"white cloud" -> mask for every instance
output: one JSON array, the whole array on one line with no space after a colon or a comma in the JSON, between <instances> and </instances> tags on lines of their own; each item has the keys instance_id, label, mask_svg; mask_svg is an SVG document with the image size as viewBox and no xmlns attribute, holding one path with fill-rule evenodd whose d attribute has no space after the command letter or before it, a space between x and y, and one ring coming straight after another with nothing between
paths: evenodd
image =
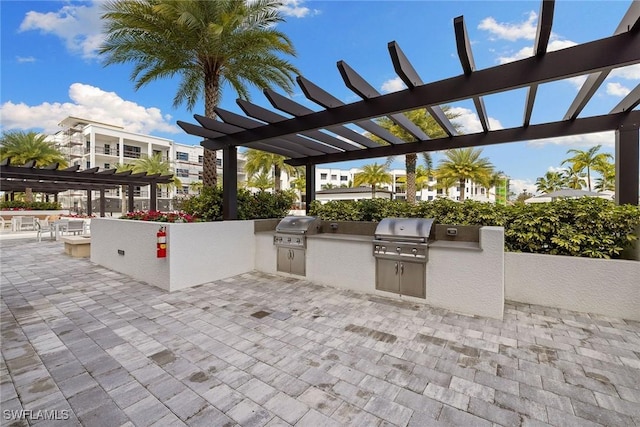
<instances>
[{"instance_id":1,"label":"white cloud","mask_svg":"<svg viewBox=\"0 0 640 427\"><path fill-rule=\"evenodd\" d=\"M316 15L320 13L320 11L316 9L311 10L307 7L303 6L304 0L283 0L282 5L278 8L282 14L286 16L291 16L297 18L302 18L308 16L309 14Z\"/></svg>"},{"instance_id":2,"label":"white cloud","mask_svg":"<svg viewBox=\"0 0 640 427\"><path fill-rule=\"evenodd\" d=\"M160 109L152 107L144 107L134 102L125 100L113 92L107 92L97 87L79 83L73 83L69 89L69 97L72 102L61 103L57 102L51 103L46 102L39 105L31 106L21 103L16 104L10 101L0 105L0 113L3 130L9 130L13 129L22 130L37 128L51 134L60 130L57 124L68 115L120 126L131 132L146 134L156 132L179 133L180 131L176 126L170 123L171 116L162 114Z\"/></svg>"},{"instance_id":3,"label":"white cloud","mask_svg":"<svg viewBox=\"0 0 640 427\"><path fill-rule=\"evenodd\" d=\"M55 35L64 41L67 49L74 54L79 54L85 58L95 58L97 48L102 42L105 36L101 33L102 25L100 18L101 14L100 1L88 6L80 5L67 5L55 12L42 13L33 11L27 13L19 28L20 31L38 30L43 33Z\"/></svg>"},{"instance_id":4,"label":"white cloud","mask_svg":"<svg viewBox=\"0 0 640 427\"><path fill-rule=\"evenodd\" d=\"M532 11L528 13L528 18L523 22L515 24L505 23L499 23L492 17L488 17L482 20L478 26L478 29L487 31L491 34L493 39L505 39L511 41L515 41L521 39L534 40L536 35L537 27L536 21L537 19L537 14Z\"/></svg>"},{"instance_id":5,"label":"white cloud","mask_svg":"<svg viewBox=\"0 0 640 427\"><path fill-rule=\"evenodd\" d=\"M521 49L514 54L510 56L502 56L498 57L499 64L503 64L516 61L522 59L528 58L533 56L533 46L529 46ZM578 44L574 42L569 40L552 40L548 45L547 50L548 52L555 51L567 48Z\"/></svg>"},{"instance_id":6,"label":"white cloud","mask_svg":"<svg viewBox=\"0 0 640 427\"><path fill-rule=\"evenodd\" d=\"M613 70L610 74L610 77L618 77L631 80L640 80L640 64L631 65Z\"/></svg>"},{"instance_id":7,"label":"white cloud","mask_svg":"<svg viewBox=\"0 0 640 427\"><path fill-rule=\"evenodd\" d=\"M383 93L387 93L396 92L407 88L405 84L400 77L396 77L383 82L380 89Z\"/></svg>"},{"instance_id":8,"label":"white cloud","mask_svg":"<svg viewBox=\"0 0 640 427\"><path fill-rule=\"evenodd\" d=\"M476 113L470 109L459 107L453 107L448 111L459 116L452 120L461 126L460 131L464 134L469 134L481 132L483 131L480 121ZM499 120L490 117L488 118L490 130L494 130L503 129L503 127Z\"/></svg>"},{"instance_id":9,"label":"white cloud","mask_svg":"<svg viewBox=\"0 0 640 427\"><path fill-rule=\"evenodd\" d=\"M31 63L36 62L35 56L34 58L33 56L25 57L17 56L16 59L18 63Z\"/></svg>"},{"instance_id":10,"label":"white cloud","mask_svg":"<svg viewBox=\"0 0 640 427\"><path fill-rule=\"evenodd\" d=\"M509 183L509 188L510 192L513 192L516 196L520 194L525 190L529 193L534 194L536 191L536 187L535 182L529 179L514 179L510 178Z\"/></svg>"},{"instance_id":11,"label":"white cloud","mask_svg":"<svg viewBox=\"0 0 640 427\"><path fill-rule=\"evenodd\" d=\"M535 147L541 147L545 145L559 145L571 147L591 147L597 145L601 145L604 147L613 147L615 144L615 133L611 131L603 132L581 135L577 135L555 138L544 139L533 141L529 141L527 145Z\"/></svg>"},{"instance_id":12,"label":"white cloud","mask_svg":"<svg viewBox=\"0 0 640 427\"><path fill-rule=\"evenodd\" d=\"M619 97L623 97L630 93L631 90L619 83L607 83L606 86L606 94L611 95Z\"/></svg>"}]
</instances>

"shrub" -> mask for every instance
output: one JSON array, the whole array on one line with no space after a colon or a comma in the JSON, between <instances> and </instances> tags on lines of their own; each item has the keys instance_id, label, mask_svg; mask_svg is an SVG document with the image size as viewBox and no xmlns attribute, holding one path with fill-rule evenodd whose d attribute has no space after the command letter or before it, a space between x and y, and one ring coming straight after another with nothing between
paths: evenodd
<instances>
[{"instance_id":1,"label":"shrub","mask_svg":"<svg viewBox=\"0 0 640 427\"><path fill-rule=\"evenodd\" d=\"M0 209L7 210L61 210L61 204L57 202L42 202L10 201L4 201L0 203Z\"/></svg>"},{"instance_id":2,"label":"shrub","mask_svg":"<svg viewBox=\"0 0 640 427\"><path fill-rule=\"evenodd\" d=\"M311 214L326 220L378 221L386 217L412 217L433 218L438 224L501 226L505 227L505 249L509 251L605 258L618 258L623 250L628 247L636 240L635 229L640 223L640 207L628 205L617 206L613 202L598 198L564 199L550 203L520 204L505 206L468 200L462 203L443 198L411 205L401 201L393 201L380 199L355 201L332 201L323 205L316 201L312 205Z\"/></svg>"},{"instance_id":3,"label":"shrub","mask_svg":"<svg viewBox=\"0 0 640 427\"><path fill-rule=\"evenodd\" d=\"M199 221L196 217L180 212L171 212L149 211L133 211L135 212L130 212L120 217L120 219L127 219L145 221L167 222L172 223L190 223Z\"/></svg>"},{"instance_id":4,"label":"shrub","mask_svg":"<svg viewBox=\"0 0 640 427\"><path fill-rule=\"evenodd\" d=\"M275 193L260 192L254 194L247 190L243 189L238 189L238 219L244 220L253 219L276 218L281 218L287 215L294 200L294 196L289 192L285 192L279 191ZM222 189L218 188L204 188L200 195L188 197L182 201L181 207L184 212L198 217L205 221L211 221L222 220L223 205L222 200Z\"/></svg>"}]
</instances>

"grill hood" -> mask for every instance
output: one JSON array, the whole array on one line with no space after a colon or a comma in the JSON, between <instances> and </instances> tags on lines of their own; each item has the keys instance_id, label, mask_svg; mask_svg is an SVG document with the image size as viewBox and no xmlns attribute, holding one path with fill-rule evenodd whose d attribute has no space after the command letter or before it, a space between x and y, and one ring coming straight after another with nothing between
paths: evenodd
<instances>
[{"instance_id":1,"label":"grill hood","mask_svg":"<svg viewBox=\"0 0 640 427\"><path fill-rule=\"evenodd\" d=\"M384 218L379 223L374 233L375 239L384 240L395 240L418 241L426 243L428 241L434 219L416 218Z\"/></svg>"},{"instance_id":2,"label":"grill hood","mask_svg":"<svg viewBox=\"0 0 640 427\"><path fill-rule=\"evenodd\" d=\"M280 233L295 234L316 234L320 228L321 222L319 218L310 216L286 216L280 221L276 227L276 232Z\"/></svg>"}]
</instances>

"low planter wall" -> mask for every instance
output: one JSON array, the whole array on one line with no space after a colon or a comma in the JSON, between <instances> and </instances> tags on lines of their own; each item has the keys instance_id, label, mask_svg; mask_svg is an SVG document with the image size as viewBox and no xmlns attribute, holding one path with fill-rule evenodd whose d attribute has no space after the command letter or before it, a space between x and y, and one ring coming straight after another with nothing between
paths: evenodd
<instances>
[{"instance_id":1,"label":"low planter wall","mask_svg":"<svg viewBox=\"0 0 640 427\"><path fill-rule=\"evenodd\" d=\"M65 215L69 215L70 210L0 210L0 216L4 218L5 220L10 219L14 216L34 216L40 219L44 219L48 216L52 217L55 216Z\"/></svg>"},{"instance_id":2,"label":"low planter wall","mask_svg":"<svg viewBox=\"0 0 640 427\"><path fill-rule=\"evenodd\" d=\"M169 291L173 291L245 273L254 269L255 264L254 245L254 221L234 221L195 223L165 223L101 218L94 218L91 222L91 261ZM167 226L167 258L156 258L156 234L160 226Z\"/></svg>"},{"instance_id":3,"label":"low planter wall","mask_svg":"<svg viewBox=\"0 0 640 427\"><path fill-rule=\"evenodd\" d=\"M506 252L505 257L505 299L514 301L554 307L576 311L594 313L614 317L640 321L640 261L608 260L563 256Z\"/></svg>"}]
</instances>

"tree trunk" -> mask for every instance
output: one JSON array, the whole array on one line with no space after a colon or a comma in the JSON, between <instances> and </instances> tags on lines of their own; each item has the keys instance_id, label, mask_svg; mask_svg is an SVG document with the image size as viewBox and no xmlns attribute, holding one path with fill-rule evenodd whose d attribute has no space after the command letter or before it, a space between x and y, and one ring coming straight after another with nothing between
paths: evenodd
<instances>
[{"instance_id":1,"label":"tree trunk","mask_svg":"<svg viewBox=\"0 0 640 427\"><path fill-rule=\"evenodd\" d=\"M407 202L411 204L415 204L416 200L416 174L417 154L413 153L405 156L406 182L406 196Z\"/></svg>"},{"instance_id":2,"label":"tree trunk","mask_svg":"<svg viewBox=\"0 0 640 427\"><path fill-rule=\"evenodd\" d=\"M591 191L591 185L590 172L590 168L591 167L587 166L587 175L588 191L592 192Z\"/></svg>"},{"instance_id":3,"label":"tree trunk","mask_svg":"<svg viewBox=\"0 0 640 427\"><path fill-rule=\"evenodd\" d=\"M33 193L31 188L25 188L25 201L29 203L33 201Z\"/></svg>"},{"instance_id":4,"label":"tree trunk","mask_svg":"<svg viewBox=\"0 0 640 427\"><path fill-rule=\"evenodd\" d=\"M275 165L274 166L274 190L278 192L281 188L281 170L279 166Z\"/></svg>"},{"instance_id":5,"label":"tree trunk","mask_svg":"<svg viewBox=\"0 0 640 427\"><path fill-rule=\"evenodd\" d=\"M217 71L213 71L205 74L205 116L214 119L216 118L215 109L219 99L219 76ZM217 166L216 151L205 149L204 148L203 171L203 187L215 188L217 184Z\"/></svg>"},{"instance_id":6,"label":"tree trunk","mask_svg":"<svg viewBox=\"0 0 640 427\"><path fill-rule=\"evenodd\" d=\"M122 184L121 189L121 213L123 216L127 214L128 210L127 209L127 194L126 196L127 186Z\"/></svg>"},{"instance_id":7,"label":"tree trunk","mask_svg":"<svg viewBox=\"0 0 640 427\"><path fill-rule=\"evenodd\" d=\"M376 185L374 184L372 184L372 199L375 199L376 191Z\"/></svg>"},{"instance_id":8,"label":"tree trunk","mask_svg":"<svg viewBox=\"0 0 640 427\"><path fill-rule=\"evenodd\" d=\"M465 199L465 179L460 179L459 183L460 191L459 201L464 201Z\"/></svg>"}]
</instances>

